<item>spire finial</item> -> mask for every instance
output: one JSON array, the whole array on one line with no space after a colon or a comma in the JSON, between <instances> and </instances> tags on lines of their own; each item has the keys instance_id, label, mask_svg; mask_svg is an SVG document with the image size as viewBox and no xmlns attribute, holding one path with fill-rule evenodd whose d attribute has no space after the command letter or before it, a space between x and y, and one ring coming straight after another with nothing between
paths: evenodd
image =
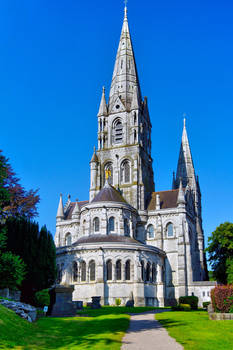
<instances>
[{"instance_id":1,"label":"spire finial","mask_svg":"<svg viewBox=\"0 0 233 350\"><path fill-rule=\"evenodd\" d=\"M102 91L105 95L105 86L102 87Z\"/></svg>"},{"instance_id":2,"label":"spire finial","mask_svg":"<svg viewBox=\"0 0 233 350\"><path fill-rule=\"evenodd\" d=\"M96 147L94 145L94 153L96 153Z\"/></svg>"},{"instance_id":3,"label":"spire finial","mask_svg":"<svg viewBox=\"0 0 233 350\"><path fill-rule=\"evenodd\" d=\"M186 127L186 119L187 115L188 114L184 113L183 114L184 120L183 118L184 127Z\"/></svg>"},{"instance_id":4,"label":"spire finial","mask_svg":"<svg viewBox=\"0 0 233 350\"><path fill-rule=\"evenodd\" d=\"M126 19L127 17L127 6L128 0L124 0L125 5L124 9L124 13Z\"/></svg>"}]
</instances>

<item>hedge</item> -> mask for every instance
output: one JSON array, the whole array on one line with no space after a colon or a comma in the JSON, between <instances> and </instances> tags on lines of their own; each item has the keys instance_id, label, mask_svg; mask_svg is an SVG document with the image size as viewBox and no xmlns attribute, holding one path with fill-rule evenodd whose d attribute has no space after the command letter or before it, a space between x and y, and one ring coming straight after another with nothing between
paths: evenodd
<instances>
[{"instance_id":1,"label":"hedge","mask_svg":"<svg viewBox=\"0 0 233 350\"><path fill-rule=\"evenodd\" d=\"M179 297L179 304L188 304L190 305L192 310L197 310L198 308L198 297L194 296L181 296L183 297Z\"/></svg>"},{"instance_id":2,"label":"hedge","mask_svg":"<svg viewBox=\"0 0 233 350\"><path fill-rule=\"evenodd\" d=\"M233 308L233 285L227 285L223 286L217 286L211 290L211 298L213 307L215 312L227 313L232 312Z\"/></svg>"}]
</instances>

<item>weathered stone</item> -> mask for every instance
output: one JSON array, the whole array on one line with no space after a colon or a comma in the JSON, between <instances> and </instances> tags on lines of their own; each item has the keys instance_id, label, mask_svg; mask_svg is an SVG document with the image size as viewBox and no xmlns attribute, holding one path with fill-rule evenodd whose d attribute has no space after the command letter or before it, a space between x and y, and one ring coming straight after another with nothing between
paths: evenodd
<instances>
[{"instance_id":1,"label":"weathered stone","mask_svg":"<svg viewBox=\"0 0 233 350\"><path fill-rule=\"evenodd\" d=\"M54 288L55 296L55 303L52 307L51 314L51 316L56 317L68 317L75 316L76 314L76 306L74 302L73 304L72 298L72 294L74 290L73 286L56 285Z\"/></svg>"},{"instance_id":2,"label":"weathered stone","mask_svg":"<svg viewBox=\"0 0 233 350\"><path fill-rule=\"evenodd\" d=\"M16 314L25 319L31 322L36 320L37 312L36 308L28 304L6 300L1 300L0 298L0 304L10 309L16 313Z\"/></svg>"}]
</instances>

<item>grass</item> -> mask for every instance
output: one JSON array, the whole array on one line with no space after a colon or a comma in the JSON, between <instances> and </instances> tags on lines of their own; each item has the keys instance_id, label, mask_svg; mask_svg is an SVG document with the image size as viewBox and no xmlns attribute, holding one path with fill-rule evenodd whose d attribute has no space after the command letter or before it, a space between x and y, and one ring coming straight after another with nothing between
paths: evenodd
<instances>
[{"instance_id":1,"label":"grass","mask_svg":"<svg viewBox=\"0 0 233 350\"><path fill-rule=\"evenodd\" d=\"M182 344L185 350L229 350L233 349L233 321L229 320L219 321L215 321L209 320L208 312L199 310L201 311L180 312L167 312L156 314L156 318L168 331L169 335L177 340L181 344Z\"/></svg>"},{"instance_id":2,"label":"grass","mask_svg":"<svg viewBox=\"0 0 233 350\"><path fill-rule=\"evenodd\" d=\"M80 311L78 311L78 315L85 316L93 317L105 315L109 315L111 314L116 315L125 314L136 313L140 313L153 310L157 308L153 307L125 307L121 306L117 307L108 306L104 306L99 309L92 309L88 307L84 307L84 309Z\"/></svg>"},{"instance_id":3,"label":"grass","mask_svg":"<svg viewBox=\"0 0 233 350\"><path fill-rule=\"evenodd\" d=\"M49 318L51 317L40 318L37 322L32 324L22 319L12 311L0 305L0 349L34 350L55 349L61 350L66 349L75 349L84 350L88 349L95 350L104 350L108 349L115 350L119 350L121 346L121 341L129 325L129 312L142 312L150 310L154 308L145 308L105 307L95 310L85 308L80 314L87 317L61 318Z\"/></svg>"}]
</instances>

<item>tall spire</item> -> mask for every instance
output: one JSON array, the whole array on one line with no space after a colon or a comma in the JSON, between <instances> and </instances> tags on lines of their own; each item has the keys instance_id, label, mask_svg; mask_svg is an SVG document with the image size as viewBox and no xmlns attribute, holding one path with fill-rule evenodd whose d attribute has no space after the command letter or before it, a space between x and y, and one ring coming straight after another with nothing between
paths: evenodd
<instances>
[{"instance_id":1,"label":"tall spire","mask_svg":"<svg viewBox=\"0 0 233 350\"><path fill-rule=\"evenodd\" d=\"M135 87L137 87L139 100L141 100L141 95L140 88L136 66L134 55L128 23L127 14L127 8L125 5L124 14L124 19L118 48L112 79L111 87L109 97L109 111L111 112L112 107L114 103L119 96L128 111L130 109L134 91Z\"/></svg>"},{"instance_id":2,"label":"tall spire","mask_svg":"<svg viewBox=\"0 0 233 350\"><path fill-rule=\"evenodd\" d=\"M182 180L183 187L186 187L188 183L190 186L194 185L195 181L195 172L192 157L186 129L186 119L184 119L184 123L183 130L182 139L179 157L176 176L176 188L179 188L180 177Z\"/></svg>"}]
</instances>

